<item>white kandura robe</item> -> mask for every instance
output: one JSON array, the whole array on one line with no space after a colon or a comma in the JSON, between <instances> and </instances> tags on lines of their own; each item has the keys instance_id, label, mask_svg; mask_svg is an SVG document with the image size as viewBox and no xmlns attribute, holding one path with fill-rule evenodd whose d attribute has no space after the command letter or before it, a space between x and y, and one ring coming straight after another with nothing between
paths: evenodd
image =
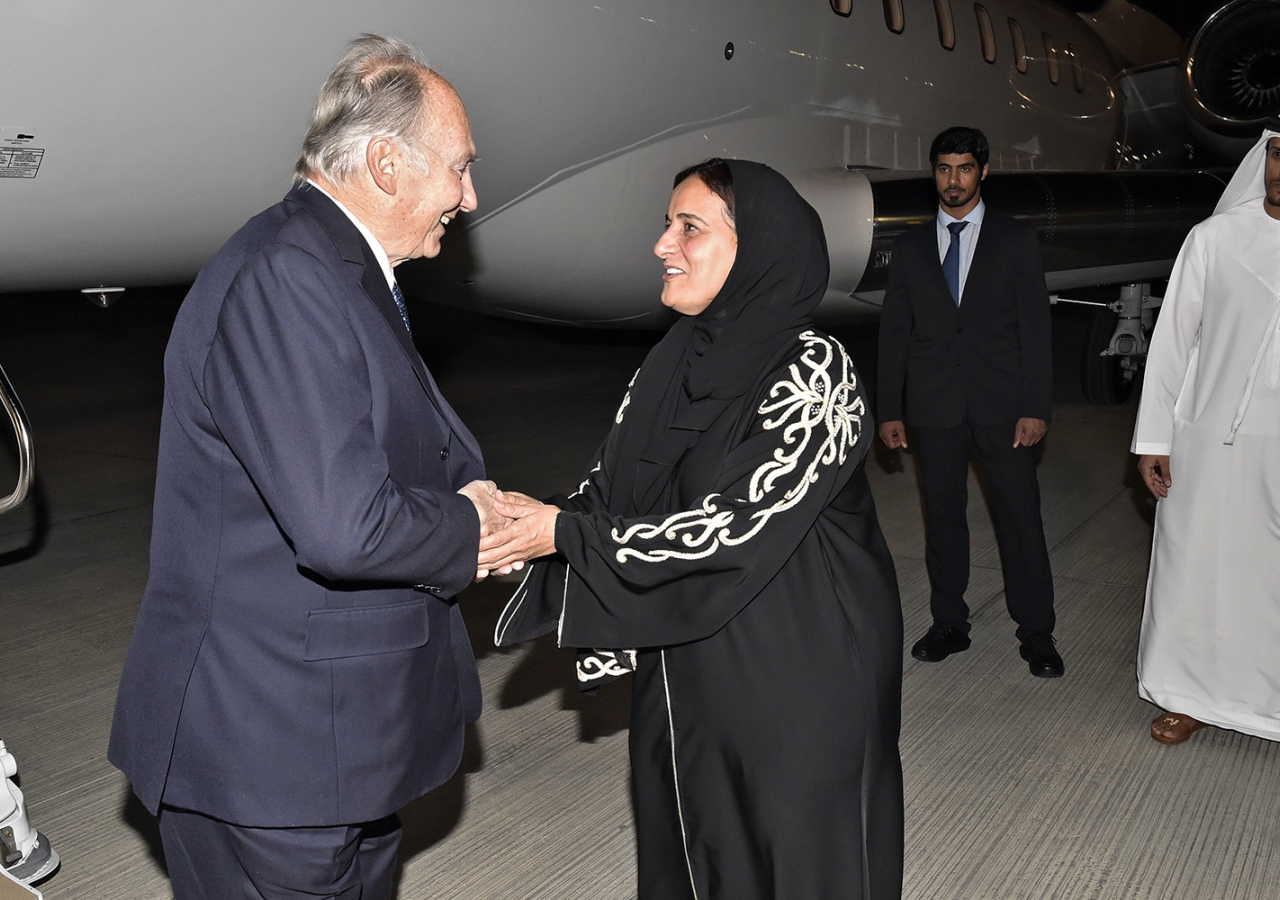
<instances>
[{"instance_id":1,"label":"white kandura robe","mask_svg":"<svg viewBox=\"0 0 1280 900\"><path fill-rule=\"evenodd\" d=\"M1167 498L1159 501L1138 658L1139 694L1156 705L1217 726L1280 741L1280 333L1280 221L1268 216L1260 199L1210 217L1191 232L1175 264L1151 347L1132 448L1136 454L1169 454L1172 484Z\"/></svg>"}]
</instances>

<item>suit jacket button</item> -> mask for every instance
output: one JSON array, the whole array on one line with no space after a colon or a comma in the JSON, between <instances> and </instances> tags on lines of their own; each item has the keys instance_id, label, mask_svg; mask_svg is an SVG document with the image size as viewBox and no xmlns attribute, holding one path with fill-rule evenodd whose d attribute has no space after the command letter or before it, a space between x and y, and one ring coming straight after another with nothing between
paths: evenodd
<instances>
[{"instance_id":1,"label":"suit jacket button","mask_svg":"<svg viewBox=\"0 0 1280 900\"><path fill-rule=\"evenodd\" d=\"M956 333L959 334L963 332L963 328L964 327L960 326L956 328Z\"/></svg>"},{"instance_id":2,"label":"suit jacket button","mask_svg":"<svg viewBox=\"0 0 1280 900\"><path fill-rule=\"evenodd\" d=\"M440 452L439 456L442 461L449 459L449 452L448 448L443 448Z\"/></svg>"}]
</instances>

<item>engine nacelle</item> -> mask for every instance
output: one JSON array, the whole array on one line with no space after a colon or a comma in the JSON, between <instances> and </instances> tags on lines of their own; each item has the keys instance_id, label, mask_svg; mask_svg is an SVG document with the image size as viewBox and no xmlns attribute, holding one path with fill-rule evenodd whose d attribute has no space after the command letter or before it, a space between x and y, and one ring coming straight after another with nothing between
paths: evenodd
<instances>
[{"instance_id":1,"label":"engine nacelle","mask_svg":"<svg viewBox=\"0 0 1280 900\"><path fill-rule=\"evenodd\" d=\"M1258 135L1266 118L1280 114L1280 0L1233 0L1211 14L1185 47L1179 74L1179 89L1183 106L1198 137L1228 158L1239 155L1242 141L1252 142Z\"/></svg>"},{"instance_id":2,"label":"engine nacelle","mask_svg":"<svg viewBox=\"0 0 1280 900\"><path fill-rule=\"evenodd\" d=\"M819 214L822 220L827 243L831 269L826 296L820 310L825 322L840 324L856 321L874 312L876 308L854 301L852 296L867 269L875 227L875 205L871 185L864 172L842 168L810 170L794 179L795 187Z\"/></svg>"}]
</instances>

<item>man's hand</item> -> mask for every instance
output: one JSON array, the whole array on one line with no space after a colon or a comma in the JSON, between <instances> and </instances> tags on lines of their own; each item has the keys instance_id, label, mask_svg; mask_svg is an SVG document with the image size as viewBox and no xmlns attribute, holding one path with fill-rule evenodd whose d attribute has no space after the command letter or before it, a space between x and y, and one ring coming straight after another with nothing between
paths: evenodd
<instances>
[{"instance_id":1,"label":"man's hand","mask_svg":"<svg viewBox=\"0 0 1280 900\"><path fill-rule=\"evenodd\" d=\"M554 535L555 521L560 511L558 507L545 505L526 495L515 492L498 491L494 501L495 512L512 520L508 527L483 537L480 544L479 569L503 573L522 568L525 561L555 553Z\"/></svg>"},{"instance_id":2,"label":"man's hand","mask_svg":"<svg viewBox=\"0 0 1280 900\"><path fill-rule=\"evenodd\" d=\"M544 506L542 502L524 493L513 491L498 490L496 496L497 505L501 507L505 515L513 519L526 515L538 508Z\"/></svg>"},{"instance_id":3,"label":"man's hand","mask_svg":"<svg viewBox=\"0 0 1280 900\"><path fill-rule=\"evenodd\" d=\"M879 434L883 442L891 449L907 448L906 431L904 422L900 420L881 422L879 429Z\"/></svg>"},{"instance_id":4,"label":"man's hand","mask_svg":"<svg viewBox=\"0 0 1280 900\"><path fill-rule=\"evenodd\" d=\"M494 502L498 492L495 482L475 480L457 491L472 501L476 508L480 522L480 533L482 538L487 535L504 527L510 523L510 519L495 511Z\"/></svg>"},{"instance_id":5,"label":"man's hand","mask_svg":"<svg viewBox=\"0 0 1280 900\"><path fill-rule=\"evenodd\" d=\"M1043 438L1047 431L1047 424L1046 420L1035 418L1024 418L1019 419L1015 427L1015 439L1013 445L1014 449L1020 446L1029 447L1035 445Z\"/></svg>"},{"instance_id":6,"label":"man's hand","mask_svg":"<svg viewBox=\"0 0 1280 900\"><path fill-rule=\"evenodd\" d=\"M1172 483L1170 471L1170 457L1166 455L1140 455L1138 466L1144 482L1152 494L1158 499L1166 498Z\"/></svg>"}]
</instances>

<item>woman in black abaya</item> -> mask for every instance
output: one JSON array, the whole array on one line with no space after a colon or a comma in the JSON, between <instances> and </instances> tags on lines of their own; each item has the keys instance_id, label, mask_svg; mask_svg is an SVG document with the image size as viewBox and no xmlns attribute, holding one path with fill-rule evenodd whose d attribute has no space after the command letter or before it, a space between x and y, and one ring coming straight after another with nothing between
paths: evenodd
<instances>
[{"instance_id":1,"label":"woman in black abaya","mask_svg":"<svg viewBox=\"0 0 1280 900\"><path fill-rule=\"evenodd\" d=\"M481 567L496 569L539 556L497 625L500 646L526 640L558 626L562 646L639 649L579 653L579 677L585 684L629 670L634 683L630 745L636 811L640 900L891 900L901 893L903 830L899 732L902 625L894 568L880 530L862 463L874 434L860 378L841 344L814 328L810 316L825 292L829 264L819 217L780 174L755 162L710 160L678 175L657 254L663 261L663 303L683 314L642 365L579 492L544 506L521 495L499 493L498 510L519 521L482 541Z\"/></svg>"}]
</instances>

